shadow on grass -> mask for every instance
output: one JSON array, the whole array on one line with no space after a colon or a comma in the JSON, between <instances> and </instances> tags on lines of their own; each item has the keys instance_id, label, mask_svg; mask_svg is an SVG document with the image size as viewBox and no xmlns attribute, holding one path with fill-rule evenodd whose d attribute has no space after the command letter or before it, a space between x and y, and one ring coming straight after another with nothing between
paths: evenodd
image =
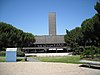
<instances>
[{"instance_id":1,"label":"shadow on grass","mask_svg":"<svg viewBox=\"0 0 100 75\"><path fill-rule=\"evenodd\" d=\"M17 62L24 60L22 59L17 59Z\"/></svg>"},{"instance_id":2,"label":"shadow on grass","mask_svg":"<svg viewBox=\"0 0 100 75\"><path fill-rule=\"evenodd\" d=\"M20 62L26 62L25 59L21 58L17 58L17 60L15 61Z\"/></svg>"},{"instance_id":3,"label":"shadow on grass","mask_svg":"<svg viewBox=\"0 0 100 75\"><path fill-rule=\"evenodd\" d=\"M83 65L85 64L78 66L80 67L88 68L95 69L96 69L100 70L100 66L96 65L92 65L89 67L89 65Z\"/></svg>"}]
</instances>

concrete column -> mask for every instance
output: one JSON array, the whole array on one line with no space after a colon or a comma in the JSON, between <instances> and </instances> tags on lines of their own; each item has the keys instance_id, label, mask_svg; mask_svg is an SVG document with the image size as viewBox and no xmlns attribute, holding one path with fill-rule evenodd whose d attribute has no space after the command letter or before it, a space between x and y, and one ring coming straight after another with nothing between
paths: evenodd
<instances>
[{"instance_id":1,"label":"concrete column","mask_svg":"<svg viewBox=\"0 0 100 75\"><path fill-rule=\"evenodd\" d=\"M56 54L57 52L57 47L56 49Z\"/></svg>"},{"instance_id":2,"label":"concrete column","mask_svg":"<svg viewBox=\"0 0 100 75\"><path fill-rule=\"evenodd\" d=\"M36 54L36 50L35 48L35 52Z\"/></svg>"}]
</instances>

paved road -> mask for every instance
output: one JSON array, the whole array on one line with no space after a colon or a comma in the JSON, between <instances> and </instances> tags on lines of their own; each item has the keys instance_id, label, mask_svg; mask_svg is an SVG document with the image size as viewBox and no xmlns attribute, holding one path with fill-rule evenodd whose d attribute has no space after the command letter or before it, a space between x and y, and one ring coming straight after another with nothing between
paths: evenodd
<instances>
[{"instance_id":1,"label":"paved road","mask_svg":"<svg viewBox=\"0 0 100 75\"><path fill-rule=\"evenodd\" d=\"M35 59L31 57L27 57L27 61L30 62L40 62L40 61Z\"/></svg>"},{"instance_id":2,"label":"paved road","mask_svg":"<svg viewBox=\"0 0 100 75\"><path fill-rule=\"evenodd\" d=\"M0 65L0 75L100 75L100 69L95 69L83 67L78 67L81 65L77 64L72 64L60 63L56 63L42 62L1 62Z\"/></svg>"}]
</instances>

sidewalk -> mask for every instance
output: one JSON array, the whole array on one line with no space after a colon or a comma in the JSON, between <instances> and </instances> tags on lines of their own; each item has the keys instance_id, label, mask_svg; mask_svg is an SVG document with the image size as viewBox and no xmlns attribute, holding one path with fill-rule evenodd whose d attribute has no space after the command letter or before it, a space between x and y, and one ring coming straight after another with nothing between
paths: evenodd
<instances>
[{"instance_id":1,"label":"sidewalk","mask_svg":"<svg viewBox=\"0 0 100 75\"><path fill-rule=\"evenodd\" d=\"M0 75L100 75L100 69L95 69L83 67L78 67L81 65L77 64L72 64L60 63L56 63L42 62L7 62L9 63L5 62L1 62L3 63L0 63Z\"/></svg>"},{"instance_id":2,"label":"sidewalk","mask_svg":"<svg viewBox=\"0 0 100 75\"><path fill-rule=\"evenodd\" d=\"M27 61L30 62L40 62L40 61L35 59L32 57L27 57Z\"/></svg>"}]
</instances>

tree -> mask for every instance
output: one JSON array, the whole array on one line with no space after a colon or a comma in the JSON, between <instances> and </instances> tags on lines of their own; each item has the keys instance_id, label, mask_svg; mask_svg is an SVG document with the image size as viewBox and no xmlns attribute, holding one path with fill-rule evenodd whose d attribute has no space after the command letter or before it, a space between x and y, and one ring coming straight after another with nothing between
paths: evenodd
<instances>
[{"instance_id":1,"label":"tree","mask_svg":"<svg viewBox=\"0 0 100 75\"><path fill-rule=\"evenodd\" d=\"M78 48L81 40L82 40L82 36L81 29L80 27L76 27L76 28L70 31L64 36L65 42L66 42L68 46L70 46L74 53L75 54L77 49L78 52Z\"/></svg>"},{"instance_id":2,"label":"tree","mask_svg":"<svg viewBox=\"0 0 100 75\"><path fill-rule=\"evenodd\" d=\"M100 15L100 3L98 1L94 7L94 8Z\"/></svg>"},{"instance_id":3,"label":"tree","mask_svg":"<svg viewBox=\"0 0 100 75\"><path fill-rule=\"evenodd\" d=\"M87 42L89 45L92 40L93 43L93 41L95 37L96 36L92 33L94 32L93 21L92 19L85 19L87 20L83 21L82 25L81 23L82 32L84 36L85 46Z\"/></svg>"},{"instance_id":4,"label":"tree","mask_svg":"<svg viewBox=\"0 0 100 75\"><path fill-rule=\"evenodd\" d=\"M67 33L64 37L66 43L70 45L71 48L76 47L77 43L79 46L85 46L83 47L88 46L92 46L90 47L94 46L99 47L100 45L100 4L98 1L97 3L94 7L97 12L92 18L87 19L82 22L81 27L76 27L76 28L72 30L67 32ZM84 48L83 52L85 50ZM92 51L92 48L91 49Z\"/></svg>"},{"instance_id":5,"label":"tree","mask_svg":"<svg viewBox=\"0 0 100 75\"><path fill-rule=\"evenodd\" d=\"M93 19L93 23L94 31L95 39L97 43L97 46L100 46L100 15L99 14L95 14L92 19Z\"/></svg>"},{"instance_id":6,"label":"tree","mask_svg":"<svg viewBox=\"0 0 100 75\"><path fill-rule=\"evenodd\" d=\"M6 23L0 22L0 46L1 48L6 47L4 48L9 47L18 47L29 46L33 45L33 44L35 41L34 35L30 33L23 32L22 30L16 28L11 25Z\"/></svg>"},{"instance_id":7,"label":"tree","mask_svg":"<svg viewBox=\"0 0 100 75\"><path fill-rule=\"evenodd\" d=\"M82 38L81 28L80 27L76 27L76 28L68 32L68 34L66 34L64 38L66 43L71 43L73 42L76 43L74 42L78 43L79 39L82 40L79 38Z\"/></svg>"}]
</instances>

